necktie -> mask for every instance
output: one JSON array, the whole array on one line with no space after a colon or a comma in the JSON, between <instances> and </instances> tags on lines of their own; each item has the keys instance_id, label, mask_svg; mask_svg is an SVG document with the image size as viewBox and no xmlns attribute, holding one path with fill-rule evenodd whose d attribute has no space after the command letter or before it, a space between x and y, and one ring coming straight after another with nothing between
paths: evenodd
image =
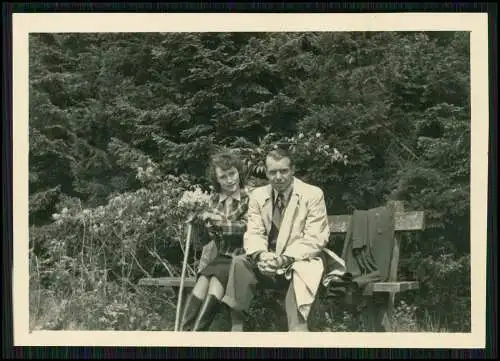
<instances>
[{"instance_id":1,"label":"necktie","mask_svg":"<svg viewBox=\"0 0 500 361\"><path fill-rule=\"evenodd\" d=\"M276 241L278 236L281 223L282 219L282 215L284 206L284 198L282 193L278 193L275 202L273 209L272 224L271 229L269 235L269 246L270 250L274 251L276 247Z\"/></svg>"},{"instance_id":2,"label":"necktie","mask_svg":"<svg viewBox=\"0 0 500 361\"><path fill-rule=\"evenodd\" d=\"M233 199L231 196L227 198L225 202L225 215L227 218L230 214L232 210Z\"/></svg>"}]
</instances>

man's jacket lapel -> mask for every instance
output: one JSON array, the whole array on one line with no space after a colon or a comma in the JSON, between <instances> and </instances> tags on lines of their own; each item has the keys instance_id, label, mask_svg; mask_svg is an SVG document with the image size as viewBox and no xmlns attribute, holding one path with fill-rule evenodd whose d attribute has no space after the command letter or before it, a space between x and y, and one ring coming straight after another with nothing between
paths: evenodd
<instances>
[{"instance_id":1,"label":"man's jacket lapel","mask_svg":"<svg viewBox=\"0 0 500 361\"><path fill-rule=\"evenodd\" d=\"M265 196L262 201L263 202L262 207L262 217L266 230L267 234L270 232L272 220L272 190L270 185L268 185L266 190L265 191Z\"/></svg>"}]
</instances>

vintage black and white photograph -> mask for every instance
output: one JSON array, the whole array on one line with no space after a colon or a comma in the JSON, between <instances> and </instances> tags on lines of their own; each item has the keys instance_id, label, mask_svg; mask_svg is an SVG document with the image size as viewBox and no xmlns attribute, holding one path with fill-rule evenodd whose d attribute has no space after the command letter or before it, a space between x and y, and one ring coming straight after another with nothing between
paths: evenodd
<instances>
[{"instance_id":1,"label":"vintage black and white photograph","mask_svg":"<svg viewBox=\"0 0 500 361\"><path fill-rule=\"evenodd\" d=\"M158 27L158 31L133 31L120 22L121 30L71 28L69 20L63 31L30 29L26 41L28 92L25 97L28 171L27 239L15 239L15 245L26 242L26 274L28 337L47 331L168 331L187 341L218 332L243 339L260 332L262 340L277 333L306 340L329 334L331 348L337 335L399 334L409 348L414 337L468 336L473 331L475 308L484 309L484 295L485 279L473 283L474 274L484 275L486 245L485 204L474 200L473 191L485 195L487 184L471 183L473 172L485 183L488 163L472 165L472 150L487 158L485 145L471 146L474 133L488 135L475 127L488 127L487 97L475 105L470 100L488 90L482 83L471 92L474 38L466 22L441 30L437 27L386 30L382 19L379 28L328 29L283 31L241 27L236 30L212 31L209 25L189 31ZM471 241L474 212L471 204L477 207L477 240ZM315 336L293 334L314 331ZM472 272L476 261L480 270Z\"/></svg>"}]
</instances>

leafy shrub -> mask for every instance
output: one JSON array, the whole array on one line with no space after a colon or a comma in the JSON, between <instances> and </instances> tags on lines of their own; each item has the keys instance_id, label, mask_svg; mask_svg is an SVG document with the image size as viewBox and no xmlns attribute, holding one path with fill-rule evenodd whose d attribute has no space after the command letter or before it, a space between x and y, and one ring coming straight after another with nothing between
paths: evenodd
<instances>
[{"instance_id":1,"label":"leafy shrub","mask_svg":"<svg viewBox=\"0 0 500 361\"><path fill-rule=\"evenodd\" d=\"M184 179L168 176L149 183L148 170L138 169L138 176L142 177L143 187L133 192L128 192L112 197L106 205L93 208L82 208L80 200L73 198L63 198L50 224L32 227L30 235L30 255L32 291L45 302L45 310L53 315L43 326L50 328L68 327L73 323L91 329L156 329L165 328L175 314L175 305L167 298L157 302L153 291L139 290L135 286L140 277L179 276L185 238L185 226L186 214L177 206L184 192L197 189ZM200 245L195 245L188 269L188 275L193 275ZM165 321L166 311L160 312L162 308L174 307ZM41 303L39 299L32 307Z\"/></svg>"},{"instance_id":2,"label":"leafy shrub","mask_svg":"<svg viewBox=\"0 0 500 361\"><path fill-rule=\"evenodd\" d=\"M418 279L421 283L419 291L408 297L408 302L412 302L417 308L416 312L419 322L419 326L428 328L431 323L433 328L446 329L450 332L470 332L471 326L471 298L470 255L460 257L444 253L438 256L425 256L416 253L409 262L408 267L414 269Z\"/></svg>"}]
</instances>

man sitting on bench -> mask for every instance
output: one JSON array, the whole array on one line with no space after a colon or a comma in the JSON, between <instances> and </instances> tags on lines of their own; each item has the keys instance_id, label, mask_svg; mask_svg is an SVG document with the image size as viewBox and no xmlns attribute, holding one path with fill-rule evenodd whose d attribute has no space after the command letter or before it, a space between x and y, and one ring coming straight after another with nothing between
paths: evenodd
<instances>
[{"instance_id":1,"label":"man sitting on bench","mask_svg":"<svg viewBox=\"0 0 500 361\"><path fill-rule=\"evenodd\" d=\"M307 320L324 272L324 250L329 238L329 227L323 191L318 187L306 183L295 177L293 159L287 151L279 148L270 152L265 159L266 174L270 184L257 188L250 193L247 228L244 238L244 247L246 254L234 258L230 267L227 289L222 301L230 307L232 316L232 331L243 331L243 315L248 309L256 291L256 286L287 290L285 304L289 331L308 331Z\"/></svg>"}]
</instances>

